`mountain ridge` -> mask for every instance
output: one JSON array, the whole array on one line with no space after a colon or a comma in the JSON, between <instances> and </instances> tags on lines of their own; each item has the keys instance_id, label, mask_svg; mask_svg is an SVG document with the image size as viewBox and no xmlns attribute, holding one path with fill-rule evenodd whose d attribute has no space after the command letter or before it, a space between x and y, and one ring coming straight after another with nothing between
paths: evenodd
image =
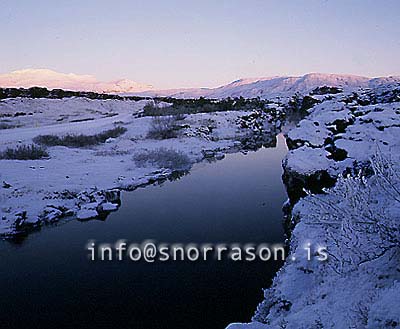
<instances>
[{"instance_id":1,"label":"mountain ridge","mask_svg":"<svg viewBox=\"0 0 400 329\"><path fill-rule=\"evenodd\" d=\"M202 97L213 98L242 97L249 98L259 97L266 98L282 96L298 92L306 93L320 86L340 87L347 91L359 88L367 88L396 83L400 84L400 76L392 76L371 78L363 76L344 74L310 73L300 76L281 76L246 78L242 78L221 86L213 88L191 88L157 89L150 85L140 83L127 79L121 79L109 81L100 81L91 75L80 75L72 73L61 73L47 69L23 69L0 75L0 87L6 87L27 88L35 86L51 89L61 89L77 91L90 91L113 94L157 97L194 98Z\"/></svg>"},{"instance_id":2,"label":"mountain ridge","mask_svg":"<svg viewBox=\"0 0 400 329\"><path fill-rule=\"evenodd\" d=\"M9 73L0 74L0 87L30 88L36 86L41 87L45 87L49 89L62 89L74 91L90 91L102 93L140 92L145 90L149 90L153 88L151 85L142 84L128 79L121 79L109 81L100 81L91 75L80 75L72 73L62 73L47 69L40 68L38 69L25 69L13 71Z\"/></svg>"},{"instance_id":3,"label":"mountain ridge","mask_svg":"<svg viewBox=\"0 0 400 329\"><path fill-rule=\"evenodd\" d=\"M146 96L168 96L180 98L193 98L201 96L211 98L242 97L249 98L257 97L266 98L279 96L289 94L293 94L297 92L304 93L310 92L317 87L323 86L338 87L348 90L360 88L367 88L394 83L400 83L400 76L394 76L371 78L363 76L340 74L310 73L302 76L279 76L262 78L240 79L234 81L228 84L215 88L202 88L181 89L159 90L146 91L137 95Z\"/></svg>"}]
</instances>

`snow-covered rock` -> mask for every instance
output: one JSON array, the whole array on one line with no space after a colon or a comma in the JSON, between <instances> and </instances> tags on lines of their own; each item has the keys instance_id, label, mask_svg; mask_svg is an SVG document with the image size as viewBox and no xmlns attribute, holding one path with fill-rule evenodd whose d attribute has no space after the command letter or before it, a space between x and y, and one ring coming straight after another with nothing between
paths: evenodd
<instances>
[{"instance_id":1,"label":"snow-covered rock","mask_svg":"<svg viewBox=\"0 0 400 329\"><path fill-rule=\"evenodd\" d=\"M221 152L216 152L215 154L215 158L218 160L220 160L224 158L225 156L225 154Z\"/></svg>"},{"instance_id":2,"label":"snow-covered rock","mask_svg":"<svg viewBox=\"0 0 400 329\"><path fill-rule=\"evenodd\" d=\"M114 211L118 209L118 205L113 203L107 202L108 203L104 203L100 205L102 211Z\"/></svg>"},{"instance_id":3,"label":"snow-covered rock","mask_svg":"<svg viewBox=\"0 0 400 329\"><path fill-rule=\"evenodd\" d=\"M89 209L83 208L78 211L76 215L77 219L81 220L85 220L92 219L98 217L99 214L98 213L95 209Z\"/></svg>"}]
</instances>

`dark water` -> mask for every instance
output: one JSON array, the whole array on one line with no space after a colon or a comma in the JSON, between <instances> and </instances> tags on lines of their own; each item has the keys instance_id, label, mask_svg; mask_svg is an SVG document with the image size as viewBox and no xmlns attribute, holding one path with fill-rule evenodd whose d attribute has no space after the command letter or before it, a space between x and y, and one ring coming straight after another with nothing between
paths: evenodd
<instances>
[{"instance_id":1,"label":"dark water","mask_svg":"<svg viewBox=\"0 0 400 329\"><path fill-rule=\"evenodd\" d=\"M262 299L262 288L267 286L280 264L276 262L234 262L230 261L139 263L129 261L119 262L89 262L85 246L89 238L101 242L114 242L122 238L137 243L150 238L160 242L239 242L270 243L283 241L283 235L281 206L286 196L281 180L281 160L287 151L282 137L278 137L278 147L251 152L247 155L233 154L216 163L196 165L190 174L177 181L165 183L161 186L152 186L123 194L121 209L109 216L106 221L71 222L59 227L47 228L30 236L20 245L0 241L0 328L43 328L50 325L54 328L179 328L224 328L230 322L249 321L257 305Z\"/></svg>"}]
</instances>

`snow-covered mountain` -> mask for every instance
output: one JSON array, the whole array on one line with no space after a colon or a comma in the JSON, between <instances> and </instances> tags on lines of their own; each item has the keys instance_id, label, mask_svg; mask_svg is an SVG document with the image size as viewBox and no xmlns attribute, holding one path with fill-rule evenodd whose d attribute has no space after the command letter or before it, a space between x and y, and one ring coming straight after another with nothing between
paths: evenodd
<instances>
[{"instance_id":1,"label":"snow-covered mountain","mask_svg":"<svg viewBox=\"0 0 400 329\"><path fill-rule=\"evenodd\" d=\"M194 98L202 96L212 98L241 97L250 98L255 97L268 98L283 95L293 94L297 92L306 93L320 86L342 87L345 91L362 87L376 87L383 85L394 83L400 83L400 77L388 77L370 78L361 76L330 74L312 73L298 77L272 77L237 80L229 84L216 88L203 88L160 90L153 90L140 93L140 95L153 96L170 96L180 98Z\"/></svg>"},{"instance_id":2,"label":"snow-covered mountain","mask_svg":"<svg viewBox=\"0 0 400 329\"><path fill-rule=\"evenodd\" d=\"M97 80L94 76L88 75L79 75L71 73L68 74L56 72L48 69L24 69L5 74L0 74L0 87L20 87L27 88L35 86L44 87L51 89L57 89L55 88L77 91L89 91L109 93L134 93L152 89L152 86L138 83L134 81L123 79L106 82Z\"/></svg>"},{"instance_id":3,"label":"snow-covered mountain","mask_svg":"<svg viewBox=\"0 0 400 329\"><path fill-rule=\"evenodd\" d=\"M386 77L370 78L361 76L330 74L312 73L297 77L284 77L280 76L270 77L240 79L228 84L215 88L187 88L160 90L156 90L150 85L141 84L127 79L123 79L106 82L97 80L94 76L61 73L46 69L24 69L5 74L0 74L0 87L22 87L26 88L37 86L52 89L58 88L67 90L82 91L91 91L103 93L115 93L123 95L156 96L164 97L169 96L180 98L197 98L201 96L211 98L241 97L250 98L256 97L267 98L290 95L297 92L307 93L319 86L328 86L341 87L346 90L356 89L360 87L369 87L374 88L384 85L396 83L400 85L400 77Z\"/></svg>"}]
</instances>

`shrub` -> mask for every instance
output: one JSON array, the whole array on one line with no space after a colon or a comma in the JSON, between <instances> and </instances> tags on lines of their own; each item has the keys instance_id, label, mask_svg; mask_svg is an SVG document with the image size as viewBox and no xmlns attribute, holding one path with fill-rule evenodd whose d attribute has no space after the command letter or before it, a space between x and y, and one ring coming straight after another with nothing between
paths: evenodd
<instances>
[{"instance_id":1,"label":"shrub","mask_svg":"<svg viewBox=\"0 0 400 329\"><path fill-rule=\"evenodd\" d=\"M4 123L0 123L0 130L7 129L11 129L16 128L19 126L12 124Z\"/></svg>"},{"instance_id":2,"label":"shrub","mask_svg":"<svg viewBox=\"0 0 400 329\"><path fill-rule=\"evenodd\" d=\"M177 131L176 120L174 116L156 116L152 119L150 128L147 135L148 138L157 139L166 139L173 138L177 137Z\"/></svg>"},{"instance_id":3,"label":"shrub","mask_svg":"<svg viewBox=\"0 0 400 329\"><path fill-rule=\"evenodd\" d=\"M187 155L182 152L171 149L164 148L161 148L149 151L148 151L135 155L133 159L138 167L143 167L147 164L155 165L160 168L166 168L176 170L186 170L190 169L192 163Z\"/></svg>"},{"instance_id":4,"label":"shrub","mask_svg":"<svg viewBox=\"0 0 400 329\"><path fill-rule=\"evenodd\" d=\"M20 145L15 148L8 148L4 151L0 153L0 159L19 160L35 160L50 156L47 152L43 147L32 144L30 145Z\"/></svg>"},{"instance_id":5,"label":"shrub","mask_svg":"<svg viewBox=\"0 0 400 329\"><path fill-rule=\"evenodd\" d=\"M362 263L371 262L396 249L400 244L400 234L398 217L393 215L390 208L398 209L400 202L400 176L393 161L385 156L379 151L370 159L374 174L367 179L360 170L359 175L345 177L341 176L333 189L325 190L326 195L309 195L308 201L312 208L310 212L311 225L320 225L326 228L331 268L338 274L344 274L348 272L357 270Z\"/></svg>"},{"instance_id":6,"label":"shrub","mask_svg":"<svg viewBox=\"0 0 400 329\"><path fill-rule=\"evenodd\" d=\"M310 92L310 95L320 95L333 94L337 94L343 92L343 89L341 88L330 86L322 86L316 88Z\"/></svg>"},{"instance_id":7,"label":"shrub","mask_svg":"<svg viewBox=\"0 0 400 329\"><path fill-rule=\"evenodd\" d=\"M183 113L179 113L174 115L174 119L177 121L181 121L185 119L186 118L184 114Z\"/></svg>"},{"instance_id":8,"label":"shrub","mask_svg":"<svg viewBox=\"0 0 400 329\"><path fill-rule=\"evenodd\" d=\"M31 97L34 98L45 98L49 96L50 92L48 89L39 87L32 87L28 89L29 92Z\"/></svg>"},{"instance_id":9,"label":"shrub","mask_svg":"<svg viewBox=\"0 0 400 329\"><path fill-rule=\"evenodd\" d=\"M40 135L34 138L33 141L38 144L49 146L56 146L79 147L83 147L96 145L105 142L109 138L115 138L121 135L127 131L127 129L123 127L117 127L94 135L85 135L81 134L77 135L72 134L68 134L64 136L48 135Z\"/></svg>"},{"instance_id":10,"label":"shrub","mask_svg":"<svg viewBox=\"0 0 400 329\"><path fill-rule=\"evenodd\" d=\"M143 112L144 116L153 116L158 114L159 108L152 102L148 102L143 108Z\"/></svg>"},{"instance_id":11,"label":"shrub","mask_svg":"<svg viewBox=\"0 0 400 329\"><path fill-rule=\"evenodd\" d=\"M148 116L182 115L187 114L206 113L226 111L248 111L256 109L264 111L268 102L267 100L262 100L258 98L246 99L242 97L236 98L229 98L218 100L212 99L208 99L201 97L197 99L179 99L167 97L163 98L159 98L156 100L172 104L169 106L161 107L154 103L147 103L143 109L143 115Z\"/></svg>"},{"instance_id":12,"label":"shrub","mask_svg":"<svg viewBox=\"0 0 400 329\"><path fill-rule=\"evenodd\" d=\"M307 96L304 96L299 93L294 94L288 103L288 110L296 112L304 112L311 108L315 105L321 102L317 99L311 96L305 95Z\"/></svg>"}]
</instances>

